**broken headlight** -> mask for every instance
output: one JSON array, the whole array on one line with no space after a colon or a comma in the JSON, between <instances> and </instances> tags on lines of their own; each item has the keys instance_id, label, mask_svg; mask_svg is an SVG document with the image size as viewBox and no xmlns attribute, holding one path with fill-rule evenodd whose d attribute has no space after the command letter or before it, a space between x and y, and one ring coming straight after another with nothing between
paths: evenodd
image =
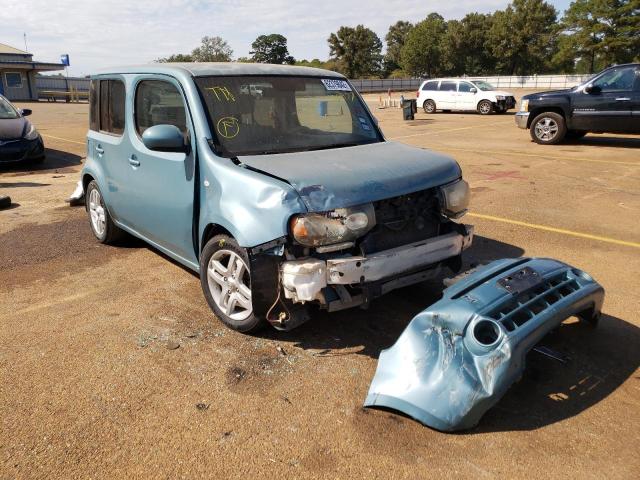
<instances>
[{"instance_id":1,"label":"broken headlight","mask_svg":"<svg viewBox=\"0 0 640 480\"><path fill-rule=\"evenodd\" d=\"M375 226L375 212L372 203L354 207L337 209L329 212L302 214L293 216L290 221L290 228L292 236L299 244L311 247L320 246L352 241L363 235Z\"/></svg>"},{"instance_id":2,"label":"broken headlight","mask_svg":"<svg viewBox=\"0 0 640 480\"><path fill-rule=\"evenodd\" d=\"M38 138L38 133L36 129L33 124L29 124L28 127L23 136L24 139L29 140L34 140Z\"/></svg>"},{"instance_id":3,"label":"broken headlight","mask_svg":"<svg viewBox=\"0 0 640 480\"><path fill-rule=\"evenodd\" d=\"M447 185L440 187L441 197L441 213L447 217L456 219L462 217L467 211L470 200L470 191L468 183L464 179L460 179Z\"/></svg>"}]
</instances>

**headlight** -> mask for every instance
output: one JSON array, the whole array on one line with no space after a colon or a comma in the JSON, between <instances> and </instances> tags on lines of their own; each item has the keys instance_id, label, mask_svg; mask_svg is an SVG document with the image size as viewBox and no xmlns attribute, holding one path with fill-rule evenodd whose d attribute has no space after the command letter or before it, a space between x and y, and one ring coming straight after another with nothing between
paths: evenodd
<instances>
[{"instance_id":1,"label":"headlight","mask_svg":"<svg viewBox=\"0 0 640 480\"><path fill-rule=\"evenodd\" d=\"M29 124L29 127L23 138L27 140L34 140L38 137L38 133L36 129L33 124Z\"/></svg>"},{"instance_id":2,"label":"headlight","mask_svg":"<svg viewBox=\"0 0 640 480\"><path fill-rule=\"evenodd\" d=\"M291 218L290 223L291 232L295 240L302 245L312 247L352 241L363 235L375 226L375 213L372 203L359 206L339 209L324 213L316 213L296 215Z\"/></svg>"},{"instance_id":3,"label":"headlight","mask_svg":"<svg viewBox=\"0 0 640 480\"><path fill-rule=\"evenodd\" d=\"M523 99L521 102L520 111L524 112L528 112L529 100Z\"/></svg>"},{"instance_id":4,"label":"headlight","mask_svg":"<svg viewBox=\"0 0 640 480\"><path fill-rule=\"evenodd\" d=\"M506 97L503 95L496 95L496 99L499 100L505 100Z\"/></svg>"},{"instance_id":5,"label":"headlight","mask_svg":"<svg viewBox=\"0 0 640 480\"><path fill-rule=\"evenodd\" d=\"M452 218L459 218L466 213L470 200L470 191L468 183L465 180L461 179L453 183L440 187L442 204L441 205L441 211L443 215Z\"/></svg>"}]
</instances>

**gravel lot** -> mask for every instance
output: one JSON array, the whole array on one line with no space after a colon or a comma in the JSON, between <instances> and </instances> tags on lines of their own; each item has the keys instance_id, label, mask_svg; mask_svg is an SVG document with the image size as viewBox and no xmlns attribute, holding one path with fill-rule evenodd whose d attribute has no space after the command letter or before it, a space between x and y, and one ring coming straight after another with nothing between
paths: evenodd
<instances>
[{"instance_id":1,"label":"gravel lot","mask_svg":"<svg viewBox=\"0 0 640 480\"><path fill-rule=\"evenodd\" d=\"M546 345L568 354L572 361L564 365L531 352L525 375L473 431L453 435L436 432L407 418L383 411L366 411L361 408L381 350L393 344L413 315L438 298L442 286L435 282L399 290L374 302L370 309L315 315L311 322L287 334L268 330L259 336L247 336L230 331L211 315L196 276L135 239L116 247L101 246L92 237L83 207L70 208L63 202L73 189L81 168L88 117L87 104L28 104L48 149L44 165L0 166L0 194L10 195L16 205L0 214L0 478L242 478L340 478L515 477L636 478L640 469L640 227L640 137L589 135L580 141L554 147L532 144L528 132L515 128L513 116L442 113L429 116L420 111L414 121L402 122L399 109L376 109L377 94L367 98L387 138L451 154L459 161L473 192L472 209L465 222L476 224L476 243L466 255L466 263L523 255L556 257L587 271L603 284L607 292L603 319L596 331L572 321L544 340Z\"/></svg>"}]
</instances>

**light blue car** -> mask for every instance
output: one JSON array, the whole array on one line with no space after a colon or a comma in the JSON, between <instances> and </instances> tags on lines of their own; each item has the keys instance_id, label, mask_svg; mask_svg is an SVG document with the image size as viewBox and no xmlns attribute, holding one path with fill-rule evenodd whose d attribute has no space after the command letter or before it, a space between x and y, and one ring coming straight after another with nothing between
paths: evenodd
<instances>
[{"instance_id":1,"label":"light blue car","mask_svg":"<svg viewBox=\"0 0 640 480\"><path fill-rule=\"evenodd\" d=\"M468 209L469 189L456 162L447 156L385 140L365 102L340 73L305 67L226 63L162 64L113 69L92 77L87 159L81 175L92 231L100 242L112 243L127 231L200 274L204 296L217 317L232 328L245 332L255 330L267 321L277 329L288 330L309 319L309 306L334 311L368 304L374 298L394 289L426 280L445 266L458 271L461 252L472 243L473 229L457 221Z\"/></svg>"}]
</instances>

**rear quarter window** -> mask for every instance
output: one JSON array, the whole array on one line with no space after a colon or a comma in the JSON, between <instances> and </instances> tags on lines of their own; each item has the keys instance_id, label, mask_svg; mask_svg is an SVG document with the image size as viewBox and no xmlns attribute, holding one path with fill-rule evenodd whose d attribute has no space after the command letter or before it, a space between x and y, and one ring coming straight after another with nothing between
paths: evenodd
<instances>
[{"instance_id":1,"label":"rear quarter window","mask_svg":"<svg viewBox=\"0 0 640 480\"><path fill-rule=\"evenodd\" d=\"M425 83L422 88L423 91L434 91L438 90L438 81L429 81Z\"/></svg>"}]
</instances>

